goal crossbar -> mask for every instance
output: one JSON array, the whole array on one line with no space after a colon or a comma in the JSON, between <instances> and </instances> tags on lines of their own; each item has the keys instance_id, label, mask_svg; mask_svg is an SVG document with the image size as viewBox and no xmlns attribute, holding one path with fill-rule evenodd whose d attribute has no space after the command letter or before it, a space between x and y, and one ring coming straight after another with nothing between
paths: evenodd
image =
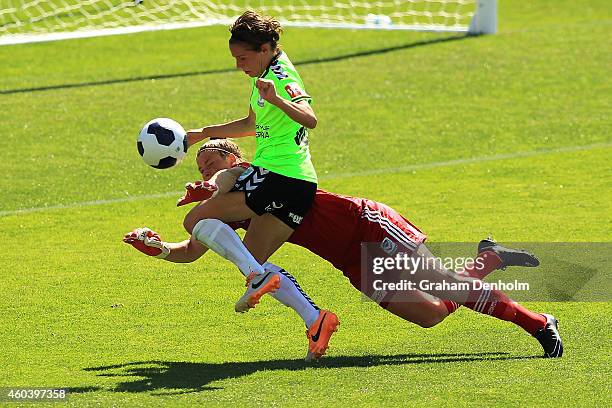
<instances>
[{"instance_id":1,"label":"goal crossbar","mask_svg":"<svg viewBox=\"0 0 612 408\"><path fill-rule=\"evenodd\" d=\"M229 25L243 9L233 5L222 6L221 2L199 0L200 8L192 8L195 1L171 2L188 6L179 13L171 14L172 9L156 8L138 11L139 5L143 4L142 0L115 3L110 0L89 0L81 3L94 4L98 2L107 4L104 10L93 9L93 13L74 6L68 11L52 10L45 13L43 9L38 9L37 14L26 21L16 21L10 12L17 14L17 9L0 9L0 45L17 44L135 33L149 31L168 30L216 25ZM404 30L416 31L465 33L474 35L495 33L497 29L497 0L411 0L365 3L346 0L338 3L360 5L362 9L352 10L346 15L346 10L341 10L345 15L334 15L329 13L328 6L318 13L314 5L306 16L295 12L283 16L280 5L263 7L264 1L245 3L253 8L277 16L284 26L351 29ZM58 19L67 14L75 21L75 27ZM427 6L411 10L400 9L408 4L418 7L420 2ZM471 10L460 15L456 10L472 6ZM95 22L96 10L104 17L103 21ZM55 26L47 23L41 27L36 26L46 20L57 22ZM114 21L112 10L123 13ZM395 4L403 13L397 12L388 4ZM33 8L42 0L30 0ZM447 11L442 6L456 7ZM294 1L293 3L309 3L304 1ZM428 5L439 4L439 8ZM32 26L31 31L26 30L28 26ZM61 5L68 1L62 0Z\"/></svg>"}]
</instances>

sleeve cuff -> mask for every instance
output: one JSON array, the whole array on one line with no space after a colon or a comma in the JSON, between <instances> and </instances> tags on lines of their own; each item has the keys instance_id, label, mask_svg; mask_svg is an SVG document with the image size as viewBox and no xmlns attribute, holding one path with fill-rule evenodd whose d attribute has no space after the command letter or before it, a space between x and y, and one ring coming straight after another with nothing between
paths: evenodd
<instances>
[{"instance_id":1,"label":"sleeve cuff","mask_svg":"<svg viewBox=\"0 0 612 408\"><path fill-rule=\"evenodd\" d=\"M298 102L303 100L307 100L309 102L313 101L312 100L312 98L308 95L301 95L301 96L291 99L292 102Z\"/></svg>"}]
</instances>

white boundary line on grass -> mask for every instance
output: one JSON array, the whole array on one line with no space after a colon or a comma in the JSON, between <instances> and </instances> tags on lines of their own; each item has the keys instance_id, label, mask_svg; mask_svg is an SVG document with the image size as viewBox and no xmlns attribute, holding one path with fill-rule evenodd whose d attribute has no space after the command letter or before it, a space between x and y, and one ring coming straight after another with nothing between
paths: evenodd
<instances>
[{"instance_id":1,"label":"white boundary line on grass","mask_svg":"<svg viewBox=\"0 0 612 408\"><path fill-rule=\"evenodd\" d=\"M365 176L398 172L399 173L417 170L468 164L529 157L549 154L581 151L602 148L612 147L612 143L597 143L597 144L578 146L571 146L562 148L550 149L511 153L454 160L438 162L423 163L419 164L389 168L385 168L335 174L324 175L319 177L320 180L327 180L360 176Z\"/></svg>"},{"instance_id":2,"label":"white boundary line on grass","mask_svg":"<svg viewBox=\"0 0 612 408\"><path fill-rule=\"evenodd\" d=\"M92 206L125 202L138 201L148 199L169 197L174 195L178 198L184 192L167 192L165 193L160 193L148 195L131 196L122 198L99 200L79 202L68 204L49 206L28 208L8 211L0 211L0 217L46 211L68 209L72 209L81 207Z\"/></svg>"},{"instance_id":3,"label":"white boundary line on grass","mask_svg":"<svg viewBox=\"0 0 612 408\"><path fill-rule=\"evenodd\" d=\"M323 175L318 178L321 180L331 180L345 178L383 174L396 173L403 173L418 170L486 162L529 157L551 154L582 151L603 148L612 147L612 143L600 143L591 145L575 146L554 149L530 151L478 157L446 161L425 163L398 167L367 170L362 171ZM0 211L0 217L56 210L71 209L83 207L144 200L158 198L164 198L172 196L179 197L184 191L125 197L121 198L80 202L69 204L4 211Z\"/></svg>"}]
</instances>

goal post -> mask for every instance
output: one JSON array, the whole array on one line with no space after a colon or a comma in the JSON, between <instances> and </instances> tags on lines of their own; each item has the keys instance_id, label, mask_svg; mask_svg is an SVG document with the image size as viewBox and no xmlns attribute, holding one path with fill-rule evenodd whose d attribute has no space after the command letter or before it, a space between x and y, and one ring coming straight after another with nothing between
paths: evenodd
<instances>
[{"instance_id":1,"label":"goal post","mask_svg":"<svg viewBox=\"0 0 612 408\"><path fill-rule=\"evenodd\" d=\"M228 25L246 9L253 9L275 17L287 26L426 31L441 32L462 32L470 34L491 34L497 31L497 0L263 0L256 1L242 0L217 1L213 0L23 0L0 0L0 45L97 36L202 26L220 24Z\"/></svg>"},{"instance_id":2,"label":"goal post","mask_svg":"<svg viewBox=\"0 0 612 408\"><path fill-rule=\"evenodd\" d=\"M473 35L488 34L495 34L497 31L497 7L496 0L479 0L476 5L476 9L468 27L468 33Z\"/></svg>"}]
</instances>

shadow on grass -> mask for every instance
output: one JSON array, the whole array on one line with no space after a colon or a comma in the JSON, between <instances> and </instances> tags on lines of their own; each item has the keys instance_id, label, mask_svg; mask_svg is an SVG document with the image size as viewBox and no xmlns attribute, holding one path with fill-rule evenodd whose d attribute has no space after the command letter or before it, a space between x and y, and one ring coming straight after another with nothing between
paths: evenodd
<instances>
[{"instance_id":1,"label":"shadow on grass","mask_svg":"<svg viewBox=\"0 0 612 408\"><path fill-rule=\"evenodd\" d=\"M75 88L79 88L124 83L153 80L158 80L209 75L236 71L235 67L209 70L179 73L163 74L112 79L97 81L77 83L70 83L46 86L0 90L0 95L4 95L45 91ZM475 37L468 35L454 35L454 36L438 38L414 42L406 44L367 51L345 54L331 57L300 61L295 63L296 66L306 65L336 61L385 53L439 43L460 40Z\"/></svg>"},{"instance_id":2,"label":"shadow on grass","mask_svg":"<svg viewBox=\"0 0 612 408\"><path fill-rule=\"evenodd\" d=\"M308 363L300 359L289 359L247 362L203 363L190 362L144 361L105 366L85 368L85 371L99 372L98 376L124 378L129 380L120 383L110 391L121 392L154 392L158 395L177 394L223 389L209 384L217 381L242 377L261 371L271 371L278 370L297 371L309 369L350 368L356 367L393 366L417 364L456 363L465 362L507 360L528 359L533 357L510 356L506 353L471 353L467 354L406 354L386 356L381 355L361 356L349 356L327 357L320 362Z\"/></svg>"}]
</instances>

